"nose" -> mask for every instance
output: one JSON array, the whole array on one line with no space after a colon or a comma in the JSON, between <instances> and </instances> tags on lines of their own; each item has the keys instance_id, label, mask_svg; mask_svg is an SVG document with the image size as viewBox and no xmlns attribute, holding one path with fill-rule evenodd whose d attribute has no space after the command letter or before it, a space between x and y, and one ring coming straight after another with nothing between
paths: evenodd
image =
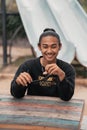
<instances>
[{"instance_id":1,"label":"nose","mask_svg":"<svg viewBox=\"0 0 87 130\"><path fill-rule=\"evenodd\" d=\"M50 53L52 52L52 49L50 48L48 48L47 52Z\"/></svg>"}]
</instances>

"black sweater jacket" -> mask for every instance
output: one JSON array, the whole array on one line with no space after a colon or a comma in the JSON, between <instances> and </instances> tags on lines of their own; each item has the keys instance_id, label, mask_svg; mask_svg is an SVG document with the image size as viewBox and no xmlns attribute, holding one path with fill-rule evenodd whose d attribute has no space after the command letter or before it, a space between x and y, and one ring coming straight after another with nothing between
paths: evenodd
<instances>
[{"instance_id":1,"label":"black sweater jacket","mask_svg":"<svg viewBox=\"0 0 87 130\"><path fill-rule=\"evenodd\" d=\"M50 96L59 97L63 100L67 101L71 99L74 93L75 85L75 71L73 67L69 64L61 60L57 59L56 65L57 64L65 73L65 78L61 82L58 77L59 76L53 76L49 77L46 81L41 81L34 83L28 84L27 88L17 84L15 80L16 80L17 76L22 72L28 72L31 76L34 79L32 80L36 80L40 79L39 80L43 78L43 68L40 63L40 56L39 58L31 59L23 63L18 69L14 77L14 78L11 83L11 90L10 88L11 95L12 95L17 98L22 98L25 94L27 90L27 95L31 95L46 96Z\"/></svg>"}]
</instances>

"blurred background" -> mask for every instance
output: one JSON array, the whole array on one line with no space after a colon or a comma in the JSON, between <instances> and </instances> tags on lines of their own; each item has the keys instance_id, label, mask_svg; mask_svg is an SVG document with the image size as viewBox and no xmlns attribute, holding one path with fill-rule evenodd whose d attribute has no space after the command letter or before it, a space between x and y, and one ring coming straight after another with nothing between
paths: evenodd
<instances>
[{"instance_id":1,"label":"blurred background","mask_svg":"<svg viewBox=\"0 0 87 130\"><path fill-rule=\"evenodd\" d=\"M6 67L11 66L15 66L16 69L24 60L25 60L29 58L37 56L36 55L36 53L34 47L30 41L29 42L29 38L27 34L25 26L24 27L23 22L20 15L21 12L19 12L17 2L16 4L16 0L0 0L0 71L3 71L4 68L4 71ZM72 61L70 61L73 66L75 67L76 71L76 76L79 77L86 78L87 76L87 67L81 64L75 54L74 57ZM87 0L78 0L78 1L84 10L86 13L87 11ZM72 52L72 49L71 50Z\"/></svg>"},{"instance_id":2,"label":"blurred background","mask_svg":"<svg viewBox=\"0 0 87 130\"><path fill-rule=\"evenodd\" d=\"M0 90L0 94L10 94L10 85L14 75L17 69L21 63L30 58L35 57L39 54L35 47L36 47L38 40L39 32L40 34L43 29L41 25L44 27L46 18L46 16L48 20L47 23L48 27L50 22L54 27L56 31L56 28L58 32L61 37L63 44L64 47L62 52L60 56L60 58L65 60L74 66L74 67L76 71L76 82L75 93L73 98L77 98L84 99L85 101L84 113L84 117L86 117L85 124L86 125L82 125L82 127L86 128L81 130L86 130L87 128L87 50L87 0L34 0L0 0L0 85L1 89ZM57 11L59 11L59 19L56 19L57 15ZM67 28L64 26L60 29L60 26L67 24ZM48 15L52 16L50 21ZM78 20L78 24L76 26L75 24ZM76 32L74 33L71 31L75 30ZM70 20L71 20L71 27L69 21ZM50 12L51 13L48 12L47 14L48 8ZM71 17L71 19L67 19L69 18L67 17ZM64 19L62 22L60 20ZM75 14L76 15L72 15L70 14ZM56 6L58 3L58 7ZM55 22L55 26L54 26L54 22ZM72 20L73 17L74 20ZM79 26L79 28L76 27ZM60 3L63 2L65 3Z\"/></svg>"}]
</instances>

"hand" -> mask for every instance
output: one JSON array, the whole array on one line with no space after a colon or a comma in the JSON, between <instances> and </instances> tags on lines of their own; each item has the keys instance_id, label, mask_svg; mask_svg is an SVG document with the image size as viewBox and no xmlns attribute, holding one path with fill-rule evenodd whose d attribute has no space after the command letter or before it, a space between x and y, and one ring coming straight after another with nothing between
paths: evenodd
<instances>
[{"instance_id":1,"label":"hand","mask_svg":"<svg viewBox=\"0 0 87 130\"><path fill-rule=\"evenodd\" d=\"M23 73L19 73L21 74L17 77L16 82L18 85L27 86L29 82L30 84L32 82L32 78L30 74L26 72L21 72Z\"/></svg>"},{"instance_id":2,"label":"hand","mask_svg":"<svg viewBox=\"0 0 87 130\"><path fill-rule=\"evenodd\" d=\"M49 74L57 75L59 78L61 82L65 77L65 72L55 63L51 64L46 65L45 69L45 73L46 72Z\"/></svg>"}]
</instances>

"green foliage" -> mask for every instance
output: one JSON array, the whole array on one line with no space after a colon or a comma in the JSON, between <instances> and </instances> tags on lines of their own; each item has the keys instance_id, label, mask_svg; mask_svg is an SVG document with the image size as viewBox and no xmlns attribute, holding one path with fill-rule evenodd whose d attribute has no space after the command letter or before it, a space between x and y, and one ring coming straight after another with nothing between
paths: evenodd
<instances>
[{"instance_id":1,"label":"green foliage","mask_svg":"<svg viewBox=\"0 0 87 130\"><path fill-rule=\"evenodd\" d=\"M82 6L87 13L87 0L78 0L79 2Z\"/></svg>"},{"instance_id":2,"label":"green foliage","mask_svg":"<svg viewBox=\"0 0 87 130\"><path fill-rule=\"evenodd\" d=\"M19 37L26 37L26 34L22 23L21 19L19 15L7 15L6 22L7 35L7 39L11 39L12 36L16 30L20 25L22 26L20 30L17 35ZM87 0L78 0L85 10L87 13ZM2 18L0 14L0 36L2 36Z\"/></svg>"},{"instance_id":3,"label":"green foliage","mask_svg":"<svg viewBox=\"0 0 87 130\"><path fill-rule=\"evenodd\" d=\"M13 35L17 28L21 25L22 27L18 33L17 36L21 37L25 37L26 36L23 25L21 19L19 15L8 15L6 23L7 27L6 25L7 33L7 37L8 39Z\"/></svg>"},{"instance_id":4,"label":"green foliage","mask_svg":"<svg viewBox=\"0 0 87 130\"><path fill-rule=\"evenodd\" d=\"M7 15L6 20L6 27L7 35L7 39L11 39L12 36L15 32L20 25L21 27L21 28L17 35L19 37L25 37L26 35L23 25L21 19L19 15ZM0 14L0 20L1 18L0 23L0 36L2 36L2 18Z\"/></svg>"},{"instance_id":5,"label":"green foliage","mask_svg":"<svg viewBox=\"0 0 87 130\"><path fill-rule=\"evenodd\" d=\"M76 73L76 77L85 78L87 78L87 68L85 66L81 65L79 61L75 58L72 62L72 65L75 69Z\"/></svg>"},{"instance_id":6,"label":"green foliage","mask_svg":"<svg viewBox=\"0 0 87 130\"><path fill-rule=\"evenodd\" d=\"M2 36L2 27L1 18L1 14L0 16L0 36Z\"/></svg>"}]
</instances>

